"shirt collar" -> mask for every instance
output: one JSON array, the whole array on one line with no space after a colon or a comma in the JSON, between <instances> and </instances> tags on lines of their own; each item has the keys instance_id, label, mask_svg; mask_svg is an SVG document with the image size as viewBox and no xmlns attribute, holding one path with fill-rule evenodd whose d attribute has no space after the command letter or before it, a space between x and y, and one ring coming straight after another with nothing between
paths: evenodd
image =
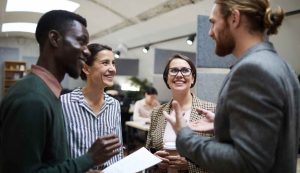
<instances>
[{"instance_id":1,"label":"shirt collar","mask_svg":"<svg viewBox=\"0 0 300 173\"><path fill-rule=\"evenodd\" d=\"M262 42L257 44L248 49L235 63L235 64L230 67L231 70L236 64L237 64L242 61L245 57L247 57L251 54L255 52L261 51L264 50L268 50L276 53L276 50L274 48L272 43L268 41L264 41Z\"/></svg>"},{"instance_id":2,"label":"shirt collar","mask_svg":"<svg viewBox=\"0 0 300 173\"><path fill-rule=\"evenodd\" d=\"M40 77L46 84L54 94L57 98L59 98L62 88L59 82L58 81L54 76L54 75L49 72L49 71L42 67L37 65L32 65L31 68L32 73Z\"/></svg>"},{"instance_id":3,"label":"shirt collar","mask_svg":"<svg viewBox=\"0 0 300 173\"><path fill-rule=\"evenodd\" d=\"M84 97L82 92L82 88L77 88L75 89L70 93L70 97L72 102L78 102L83 103L84 101ZM112 97L105 93L104 94L104 100L106 104L113 104L114 101Z\"/></svg>"}]
</instances>

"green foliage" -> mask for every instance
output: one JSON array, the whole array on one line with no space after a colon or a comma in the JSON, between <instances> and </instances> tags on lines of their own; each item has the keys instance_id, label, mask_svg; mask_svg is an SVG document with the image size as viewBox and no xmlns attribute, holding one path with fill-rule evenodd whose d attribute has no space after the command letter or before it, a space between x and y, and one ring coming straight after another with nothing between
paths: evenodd
<instances>
[{"instance_id":1,"label":"green foliage","mask_svg":"<svg viewBox=\"0 0 300 173\"><path fill-rule=\"evenodd\" d=\"M140 92L142 92L142 94L147 86L151 86L152 84L146 79L142 80L136 77L133 76L128 79L130 80L132 85L139 87L140 87Z\"/></svg>"},{"instance_id":2,"label":"green foliage","mask_svg":"<svg viewBox=\"0 0 300 173\"><path fill-rule=\"evenodd\" d=\"M112 86L108 87L105 88L105 91L110 90L115 90L119 92L121 92L121 87L118 83L114 82L114 84Z\"/></svg>"}]
</instances>

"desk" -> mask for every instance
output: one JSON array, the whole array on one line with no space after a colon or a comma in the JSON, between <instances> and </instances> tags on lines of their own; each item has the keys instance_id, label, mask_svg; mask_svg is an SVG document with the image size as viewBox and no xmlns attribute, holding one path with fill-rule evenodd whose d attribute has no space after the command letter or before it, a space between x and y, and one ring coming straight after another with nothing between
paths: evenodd
<instances>
[{"instance_id":1,"label":"desk","mask_svg":"<svg viewBox=\"0 0 300 173\"><path fill-rule=\"evenodd\" d=\"M125 122L126 128L126 134L127 148L129 153L134 150L135 150L137 146L141 145L143 146L146 144L144 143L147 137L147 132L149 131L150 125L151 124L146 124L145 122L133 121L127 121ZM144 132L143 138L143 142L142 143L141 139L134 135L134 129L140 130ZM138 144L135 142L139 142Z\"/></svg>"},{"instance_id":2,"label":"desk","mask_svg":"<svg viewBox=\"0 0 300 173\"><path fill-rule=\"evenodd\" d=\"M126 126L128 126L141 130L145 131L149 131L150 125L151 124L147 124L143 122L135 121L127 121L125 122Z\"/></svg>"}]
</instances>

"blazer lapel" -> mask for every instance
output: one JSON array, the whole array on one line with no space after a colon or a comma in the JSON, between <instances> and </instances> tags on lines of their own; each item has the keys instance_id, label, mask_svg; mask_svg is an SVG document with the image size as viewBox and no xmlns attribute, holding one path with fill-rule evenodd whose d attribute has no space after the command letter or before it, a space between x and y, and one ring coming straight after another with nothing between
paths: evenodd
<instances>
[{"instance_id":1,"label":"blazer lapel","mask_svg":"<svg viewBox=\"0 0 300 173\"><path fill-rule=\"evenodd\" d=\"M158 142L159 146L156 146L161 149L163 148L163 139L165 131L165 126L166 128L167 121L164 116L163 113L163 111L167 111L165 112L170 113L171 107L171 102L172 101L168 102L166 106L163 108L161 112L159 112L160 115L158 119L158 124L160 125L158 125L156 130L157 130L156 136L157 134L158 136Z\"/></svg>"}]
</instances>

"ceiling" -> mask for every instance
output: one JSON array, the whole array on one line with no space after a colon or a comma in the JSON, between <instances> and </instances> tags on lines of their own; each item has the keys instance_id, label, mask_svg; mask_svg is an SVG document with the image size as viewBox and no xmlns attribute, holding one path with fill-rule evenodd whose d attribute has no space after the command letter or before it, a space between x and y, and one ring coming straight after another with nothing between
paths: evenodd
<instances>
[{"instance_id":1,"label":"ceiling","mask_svg":"<svg viewBox=\"0 0 300 173\"><path fill-rule=\"evenodd\" d=\"M115 48L122 45L129 49L134 47L141 46L151 43L190 34L196 32L197 19L197 15L209 15L214 0L72 0L81 4L80 6L75 12L86 18L88 23L88 30L90 34L90 41L104 43ZM0 0L0 27L3 22L37 22L41 14L39 13L17 12L5 12L5 7L7 0ZM300 0L271 0L272 6L276 6L280 5L286 12L298 10L300 9ZM4 37L22 37L34 39L34 35L30 33L7 32L2 34L0 31L0 39Z\"/></svg>"}]
</instances>

